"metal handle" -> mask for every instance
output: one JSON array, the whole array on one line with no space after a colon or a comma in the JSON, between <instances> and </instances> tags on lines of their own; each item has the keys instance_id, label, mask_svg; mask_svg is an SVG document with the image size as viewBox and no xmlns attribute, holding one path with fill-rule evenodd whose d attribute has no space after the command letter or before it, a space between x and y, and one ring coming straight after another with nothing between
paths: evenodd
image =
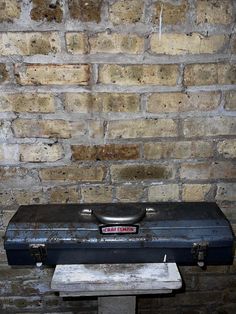
<instances>
[{"instance_id":1,"label":"metal handle","mask_svg":"<svg viewBox=\"0 0 236 314\"><path fill-rule=\"evenodd\" d=\"M101 206L101 208L97 208L93 209L92 213L96 218L98 221L104 224L133 224L138 222L142 220L146 213L146 209L133 205L118 204L116 205L110 205L106 207Z\"/></svg>"}]
</instances>

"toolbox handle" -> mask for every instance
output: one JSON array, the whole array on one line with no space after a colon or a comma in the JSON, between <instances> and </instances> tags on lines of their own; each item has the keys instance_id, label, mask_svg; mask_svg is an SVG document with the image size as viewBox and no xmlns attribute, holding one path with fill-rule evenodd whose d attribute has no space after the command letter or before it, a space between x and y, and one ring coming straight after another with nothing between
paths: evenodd
<instances>
[{"instance_id":1,"label":"toolbox handle","mask_svg":"<svg viewBox=\"0 0 236 314\"><path fill-rule=\"evenodd\" d=\"M133 224L138 222L142 220L144 217L146 213L146 209L140 207L129 205L118 206L114 205L110 205L106 207L97 208L92 210L92 214L95 216L98 221L104 224Z\"/></svg>"}]
</instances>

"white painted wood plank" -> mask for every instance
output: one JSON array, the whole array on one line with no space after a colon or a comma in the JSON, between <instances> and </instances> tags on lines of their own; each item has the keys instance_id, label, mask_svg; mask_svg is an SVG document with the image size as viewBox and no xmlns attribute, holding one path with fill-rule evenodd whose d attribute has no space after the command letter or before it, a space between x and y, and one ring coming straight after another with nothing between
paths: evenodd
<instances>
[{"instance_id":1,"label":"white painted wood plank","mask_svg":"<svg viewBox=\"0 0 236 314\"><path fill-rule=\"evenodd\" d=\"M51 283L51 287L54 291L75 293L86 292L93 292L97 295L103 291L133 291L134 295L138 290L143 291L148 291L145 293L150 293L150 290L172 290L181 288L182 284L181 276L175 263L147 263L143 264L90 264L68 265L57 265Z\"/></svg>"}]
</instances>

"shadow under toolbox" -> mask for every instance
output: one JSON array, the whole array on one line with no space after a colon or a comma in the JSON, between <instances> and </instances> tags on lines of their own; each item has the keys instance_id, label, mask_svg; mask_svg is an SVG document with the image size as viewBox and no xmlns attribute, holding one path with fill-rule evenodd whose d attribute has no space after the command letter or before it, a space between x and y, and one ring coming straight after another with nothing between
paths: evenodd
<instances>
[{"instance_id":1,"label":"shadow under toolbox","mask_svg":"<svg viewBox=\"0 0 236 314\"><path fill-rule=\"evenodd\" d=\"M20 206L17 212L10 221L6 232L4 244L7 253L8 263L12 265L28 265L38 263L42 263L46 265L87 263L115 263L174 262L181 265L230 264L233 258L233 246L234 236L229 223L219 208L215 203L134 203L124 204L78 204L56 205L38 205Z\"/></svg>"}]
</instances>

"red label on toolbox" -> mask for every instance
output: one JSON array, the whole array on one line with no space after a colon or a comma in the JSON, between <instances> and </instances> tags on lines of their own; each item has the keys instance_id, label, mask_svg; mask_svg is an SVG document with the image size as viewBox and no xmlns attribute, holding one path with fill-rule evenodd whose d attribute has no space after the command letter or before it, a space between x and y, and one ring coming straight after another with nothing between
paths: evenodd
<instances>
[{"instance_id":1,"label":"red label on toolbox","mask_svg":"<svg viewBox=\"0 0 236 314\"><path fill-rule=\"evenodd\" d=\"M123 226L121 225L117 226L111 225L113 226L108 226L100 227L100 230L102 234L136 234L138 231L138 226Z\"/></svg>"}]
</instances>

